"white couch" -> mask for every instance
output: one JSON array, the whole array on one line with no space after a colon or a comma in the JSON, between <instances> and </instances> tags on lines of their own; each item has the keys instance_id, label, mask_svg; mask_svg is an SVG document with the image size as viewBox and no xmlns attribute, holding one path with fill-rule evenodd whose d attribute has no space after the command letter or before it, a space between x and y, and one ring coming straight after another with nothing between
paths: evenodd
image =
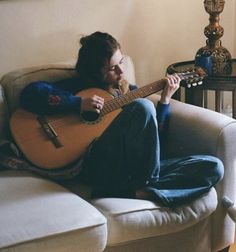
<instances>
[{"instance_id":1,"label":"white couch","mask_svg":"<svg viewBox=\"0 0 236 252\"><path fill-rule=\"evenodd\" d=\"M234 200L236 196L236 157L235 153L236 145L236 120L212 111L178 102L173 100L171 106L171 116L168 141L169 148L167 153L170 157L182 155L197 154L208 154L217 156L223 161L225 168L224 179L208 193L189 204L174 209L170 209L149 201L132 199L104 198L93 200L89 200L89 188L85 185L71 181L69 189L49 180L26 171L8 170L0 169L0 252L23 252L27 251L62 252L97 252L101 251L112 252L152 252L203 252L218 251L232 244L234 239L234 224L227 214L221 203L222 196L226 195ZM11 113L17 108L19 93L25 85L36 80L56 81L76 75L73 64L53 64L22 69L4 75L0 82L0 137L1 141L9 139L9 129L8 124ZM126 56L127 77L131 83L135 83L134 70L131 59Z\"/></svg>"}]
</instances>

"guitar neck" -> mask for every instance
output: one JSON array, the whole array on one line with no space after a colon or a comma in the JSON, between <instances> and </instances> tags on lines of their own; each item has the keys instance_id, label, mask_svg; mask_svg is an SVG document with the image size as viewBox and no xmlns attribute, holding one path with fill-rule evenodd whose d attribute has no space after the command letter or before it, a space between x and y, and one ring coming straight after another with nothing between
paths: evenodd
<instances>
[{"instance_id":1,"label":"guitar neck","mask_svg":"<svg viewBox=\"0 0 236 252\"><path fill-rule=\"evenodd\" d=\"M146 97L163 89L165 85L165 79L161 79L161 80L151 83L143 87L136 89L133 90L123 95L117 97L113 99L106 102L105 102L101 115L105 115L130 103L136 99L138 98L142 98Z\"/></svg>"},{"instance_id":2,"label":"guitar neck","mask_svg":"<svg viewBox=\"0 0 236 252\"><path fill-rule=\"evenodd\" d=\"M106 102L105 102L102 112L101 110L101 115L105 115L130 103L136 99L138 98L142 98L146 97L163 89L165 85L166 81L166 79L161 79L161 80L151 83L138 89L133 90L123 95L117 97L113 99ZM199 68L191 69L187 70L178 74L179 77L182 82L183 80L185 86L189 87L194 86L201 85L203 79L206 75L205 71L201 68L197 67ZM184 84L180 82L181 86L182 85Z\"/></svg>"}]
</instances>

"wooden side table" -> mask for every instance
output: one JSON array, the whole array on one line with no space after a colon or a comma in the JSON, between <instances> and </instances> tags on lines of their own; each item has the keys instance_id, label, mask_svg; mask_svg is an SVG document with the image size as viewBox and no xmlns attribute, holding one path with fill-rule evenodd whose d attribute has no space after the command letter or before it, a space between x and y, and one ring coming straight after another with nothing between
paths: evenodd
<instances>
[{"instance_id":1,"label":"wooden side table","mask_svg":"<svg viewBox=\"0 0 236 252\"><path fill-rule=\"evenodd\" d=\"M230 91L232 94L232 115L236 120L236 59L232 59L232 72L230 75L214 76L208 76L204 78L202 85L197 86L189 88L185 87L185 102L191 104L207 108L207 90L213 90L215 93L215 111L222 112L222 108L223 98L222 91ZM184 70L194 68L194 61L186 61L174 63L168 66L167 71L168 74L176 73L181 72ZM181 93L182 92L178 91L174 98L181 101Z\"/></svg>"}]
</instances>

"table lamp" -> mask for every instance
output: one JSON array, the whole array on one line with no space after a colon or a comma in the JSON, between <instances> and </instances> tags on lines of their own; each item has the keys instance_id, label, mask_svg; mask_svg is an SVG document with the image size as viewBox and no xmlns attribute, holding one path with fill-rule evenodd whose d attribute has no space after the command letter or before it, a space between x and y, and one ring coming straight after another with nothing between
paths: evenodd
<instances>
[{"instance_id":1,"label":"table lamp","mask_svg":"<svg viewBox=\"0 0 236 252\"><path fill-rule=\"evenodd\" d=\"M209 39L206 40L206 45L198 50L195 57L195 65L203 67L207 71L208 75L216 76L219 75L227 75L231 73L232 69L231 54L227 49L223 47L220 39L224 33L224 29L219 24L219 19L220 21L219 15L224 10L225 0L204 0L204 6L206 11L210 16L209 21L209 25L205 27L204 32L205 36Z\"/></svg>"}]
</instances>

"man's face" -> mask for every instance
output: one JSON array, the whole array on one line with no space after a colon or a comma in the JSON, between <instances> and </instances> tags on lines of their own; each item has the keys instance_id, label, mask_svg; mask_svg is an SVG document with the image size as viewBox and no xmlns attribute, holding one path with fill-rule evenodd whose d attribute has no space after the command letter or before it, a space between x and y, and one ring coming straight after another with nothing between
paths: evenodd
<instances>
[{"instance_id":1,"label":"man's face","mask_svg":"<svg viewBox=\"0 0 236 252\"><path fill-rule=\"evenodd\" d=\"M117 87L119 82L123 77L124 71L124 58L120 50L118 50L120 49L116 50L110 60L110 62L108 61L104 67L103 70L104 76L104 80L108 85L109 86Z\"/></svg>"}]
</instances>

